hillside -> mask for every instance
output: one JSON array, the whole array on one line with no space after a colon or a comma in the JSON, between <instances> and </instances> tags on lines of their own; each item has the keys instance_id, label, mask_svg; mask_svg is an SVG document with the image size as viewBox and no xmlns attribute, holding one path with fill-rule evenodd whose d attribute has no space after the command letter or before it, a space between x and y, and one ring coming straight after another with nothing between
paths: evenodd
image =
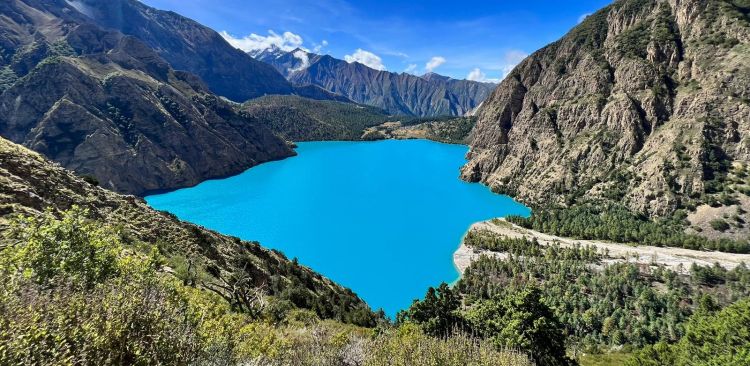
<instances>
[{"instance_id":1,"label":"hillside","mask_svg":"<svg viewBox=\"0 0 750 366\"><path fill-rule=\"evenodd\" d=\"M445 115L462 116L473 110L485 100L496 86L494 84L463 80L457 80L433 74L429 74L421 77L405 73L396 73L376 70L359 63L350 63L325 55L319 55L298 49L290 52L280 52L276 49L269 49L263 52L256 54L256 58L272 65L295 85L315 85L330 91L347 97L355 102L380 108L391 114L400 114L414 116L441 116Z\"/></svg>"},{"instance_id":2,"label":"hillside","mask_svg":"<svg viewBox=\"0 0 750 366\"><path fill-rule=\"evenodd\" d=\"M349 103L330 101L313 100L294 96L267 96L248 101L242 105L241 110L244 115L255 123L267 127L287 140L296 142L330 140L359 140L363 134L366 128L386 122L394 118L378 108Z\"/></svg>"},{"instance_id":3,"label":"hillside","mask_svg":"<svg viewBox=\"0 0 750 366\"><path fill-rule=\"evenodd\" d=\"M294 296L291 300L296 306L317 310L321 317L334 317L364 325L372 324L373 318L366 304L354 294L307 268L296 264L280 253L263 248L256 242L248 242L219 234L179 220L170 214L153 210L142 199L132 196L125 196L97 187L30 150L0 138L0 230L4 233L9 218L17 214L37 216L49 209L56 214L76 206L89 210L94 219L120 228L127 240L144 242L157 247L160 253L168 259L167 264L173 268L190 264L192 273L200 279L196 285L217 290L230 299L232 295L223 286L230 285L245 286L247 291L260 286L270 295L283 299L287 296Z\"/></svg>"},{"instance_id":4,"label":"hillside","mask_svg":"<svg viewBox=\"0 0 750 366\"><path fill-rule=\"evenodd\" d=\"M0 66L3 76L0 88L0 135L29 147L79 174L95 177L104 187L125 193L140 194L150 191L190 186L207 179L235 174L260 163L294 155L293 151L267 128L254 124L236 112L233 104L213 94L199 77L183 71L175 71L167 61L137 38L90 24L85 16L66 4L62 5L54 1L42 3L15 1L2 4L4 17L0 18L3 51Z\"/></svg>"},{"instance_id":5,"label":"hillside","mask_svg":"<svg viewBox=\"0 0 750 366\"><path fill-rule=\"evenodd\" d=\"M291 94L294 88L271 67L250 57L229 45L217 32L194 21L172 12L158 10L150 7L137 0L116 0L110 1L88 0L73 1L56 0L49 2L33 2L36 6L52 12L54 8L61 9L76 9L87 20L107 29L114 29L137 38L153 49L175 69L187 71L197 75L206 82L212 92L238 102L267 94Z\"/></svg>"},{"instance_id":6,"label":"hillside","mask_svg":"<svg viewBox=\"0 0 750 366\"><path fill-rule=\"evenodd\" d=\"M95 186L28 149L0 138L0 339L0 364L92 364L237 365L241 364L276 365L359 365L378 366L386 364L459 366L464 364L522 366L531 365L526 354L496 348L492 343L462 335L435 338L408 324L396 329L374 314L356 295L276 251L266 250L257 243L228 237L179 220L167 213L154 211L137 197L120 195ZM363 327L374 327L378 320L378 332Z\"/></svg>"},{"instance_id":7,"label":"hillside","mask_svg":"<svg viewBox=\"0 0 750 366\"><path fill-rule=\"evenodd\" d=\"M520 64L499 86L478 112L478 123L472 134L470 161L463 169L462 178L487 184L497 191L508 193L536 207L569 206L592 202L603 208L608 201L621 204L637 214L653 217L670 216L680 209L692 210L710 206L727 208L711 217L692 218L691 224L705 228L703 234L722 234L707 225L709 219L744 212L748 189L747 170L750 152L747 148L750 110L750 4L744 1L697 1L620 0L590 16L560 40L534 53Z\"/></svg>"}]
</instances>

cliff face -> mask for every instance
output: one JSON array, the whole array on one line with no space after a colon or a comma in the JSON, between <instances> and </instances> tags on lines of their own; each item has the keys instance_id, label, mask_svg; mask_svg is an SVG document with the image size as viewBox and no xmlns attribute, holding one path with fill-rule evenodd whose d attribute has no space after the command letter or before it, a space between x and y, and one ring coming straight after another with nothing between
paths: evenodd
<instances>
[{"instance_id":1,"label":"cliff face","mask_svg":"<svg viewBox=\"0 0 750 366\"><path fill-rule=\"evenodd\" d=\"M124 34L136 37L154 50L177 70L184 70L197 75L206 82L212 92L238 102L268 94L292 94L293 88L276 70L229 45L217 32L194 21L172 12L156 10L136 0L82 0L72 3L92 21L104 28L115 29Z\"/></svg>"},{"instance_id":2,"label":"cliff face","mask_svg":"<svg viewBox=\"0 0 750 366\"><path fill-rule=\"evenodd\" d=\"M314 85L344 96L355 102L381 108L392 114L399 114L417 116L464 115L478 106L494 90L494 84L463 80L457 80L434 74L429 74L422 77L404 73L401 74L376 70L359 63L350 63L325 55L318 55L299 50L284 53L277 50L271 50L255 55L259 60L269 63L296 85Z\"/></svg>"},{"instance_id":3,"label":"cliff face","mask_svg":"<svg viewBox=\"0 0 750 366\"><path fill-rule=\"evenodd\" d=\"M175 71L167 61L140 40L113 30L105 30L87 21L88 17L69 5L51 6L55 1L16 0L1 4L4 16L0 18L0 44L3 56L0 60L0 85L0 135L29 147L81 174L96 176L104 187L126 193L141 194L148 191L183 187L196 184L206 179L238 173L256 164L293 155L285 143L268 129L238 114L232 104L214 95L199 77L182 71Z\"/></svg>"},{"instance_id":4,"label":"cliff face","mask_svg":"<svg viewBox=\"0 0 750 366\"><path fill-rule=\"evenodd\" d=\"M499 86L478 112L478 122L472 133L469 162L461 171L464 179L486 183L496 190L512 194L527 202L538 205L567 204L577 200L600 199L622 202L634 210L654 216L667 215L678 208L706 204L722 204L748 189L745 172L750 156L750 6L744 1L661 0L620 0L591 16L560 40L538 51L522 62Z\"/></svg>"},{"instance_id":5,"label":"cliff face","mask_svg":"<svg viewBox=\"0 0 750 366\"><path fill-rule=\"evenodd\" d=\"M91 185L70 172L23 147L0 138L0 234L8 216L17 214L37 215L50 208L53 213L69 209L74 205L88 209L94 218L114 227L119 227L129 239L157 246L164 256L178 255L189 261L196 273L207 273L197 285L212 289L226 296L231 296L226 285L238 279L244 279L234 291L250 288L260 288L277 297L286 289L296 291L298 298L319 298L330 308L340 308L343 314L370 314L367 305L353 293L305 267L293 263L280 253L263 248L256 242L248 242L216 233L178 220L169 214L153 210L140 198L125 196ZM294 304L301 307L312 306L301 302Z\"/></svg>"}]
</instances>

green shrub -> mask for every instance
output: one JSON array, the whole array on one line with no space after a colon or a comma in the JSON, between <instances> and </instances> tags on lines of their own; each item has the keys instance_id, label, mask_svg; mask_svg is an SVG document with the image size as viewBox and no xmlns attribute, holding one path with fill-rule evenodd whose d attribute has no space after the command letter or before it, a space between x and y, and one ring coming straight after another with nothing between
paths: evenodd
<instances>
[{"instance_id":1,"label":"green shrub","mask_svg":"<svg viewBox=\"0 0 750 366\"><path fill-rule=\"evenodd\" d=\"M29 217L16 220L8 232L8 240L14 244L7 247L0 253L0 262L6 270L15 270L45 287L62 280L70 281L75 285L90 287L109 278L117 276L120 270L118 260L122 244L118 236L108 228L87 219L87 212L75 206L71 211L65 212L59 220L49 211L39 217Z\"/></svg>"},{"instance_id":2,"label":"green shrub","mask_svg":"<svg viewBox=\"0 0 750 366\"><path fill-rule=\"evenodd\" d=\"M527 288L526 290L508 296L482 301L474 305L467 314L467 319L475 330L488 339L500 349L504 348L518 349L528 353L535 362L539 365L551 366L556 365L572 365L577 364L566 356L565 341L566 337L563 331L563 327L550 308L542 302L542 294L540 290L535 288Z\"/></svg>"},{"instance_id":3,"label":"green shrub","mask_svg":"<svg viewBox=\"0 0 750 366\"><path fill-rule=\"evenodd\" d=\"M739 366L750 364L750 300L745 299L718 312L706 311L698 313L691 318L686 326L686 334L680 341L673 345L662 343L645 348L634 355L627 365L631 366L672 365L676 366L703 365Z\"/></svg>"},{"instance_id":4,"label":"green shrub","mask_svg":"<svg viewBox=\"0 0 750 366\"><path fill-rule=\"evenodd\" d=\"M715 219L710 221L710 226L715 230L723 232L730 229L730 226L725 220L721 219Z\"/></svg>"}]
</instances>

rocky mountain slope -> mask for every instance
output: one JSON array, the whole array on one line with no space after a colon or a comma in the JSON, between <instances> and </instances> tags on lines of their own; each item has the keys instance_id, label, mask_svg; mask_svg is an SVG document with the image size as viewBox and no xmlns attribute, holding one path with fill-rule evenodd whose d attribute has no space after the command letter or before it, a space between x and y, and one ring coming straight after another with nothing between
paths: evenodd
<instances>
[{"instance_id":1,"label":"rocky mountain slope","mask_svg":"<svg viewBox=\"0 0 750 366\"><path fill-rule=\"evenodd\" d=\"M183 71L175 71L165 59L137 38L91 24L88 17L71 6L54 1L14 0L0 5L4 16L0 17L0 44L3 56L0 62L0 135L31 148L81 174L96 177L104 187L125 193L142 194L149 191L189 186L210 178L234 174L262 162L294 155L293 151L268 129L240 115L233 104L213 94L199 77Z\"/></svg>"},{"instance_id":2,"label":"rocky mountain slope","mask_svg":"<svg viewBox=\"0 0 750 366\"><path fill-rule=\"evenodd\" d=\"M416 116L464 115L474 109L487 98L494 88L494 84L463 80L457 80L434 74L428 74L422 77L405 73L401 74L376 70L359 63L350 63L325 55L319 55L299 49L289 52L280 52L276 49L271 49L255 54L256 58L272 65L295 85L315 85L335 93L343 95L356 102L381 108L392 114L400 114Z\"/></svg>"},{"instance_id":3,"label":"rocky mountain slope","mask_svg":"<svg viewBox=\"0 0 750 366\"><path fill-rule=\"evenodd\" d=\"M125 237L157 246L162 255L168 258L180 257L197 277L198 285L215 290L230 298L234 294L227 292L231 286L238 286L235 291L263 288L270 295L283 298L282 292L292 293L295 306L311 308L315 302L324 306L316 310L324 317L331 316L336 308L343 310L345 316L364 316L365 320L372 317L366 304L349 290L345 289L307 268L294 263L278 252L265 249L255 242L248 242L225 236L179 220L169 214L152 210L142 199L132 196L123 196L95 186L30 150L0 138L0 233L7 218L14 214L36 215L48 209L58 212L69 209L75 205L89 210L93 217L114 227L119 225Z\"/></svg>"},{"instance_id":4,"label":"rocky mountain slope","mask_svg":"<svg viewBox=\"0 0 750 366\"><path fill-rule=\"evenodd\" d=\"M679 208L692 209L700 205L725 206L737 203L740 195L750 192L747 171L750 161L750 3L743 0L619 0L589 17L560 40L536 52L521 63L499 86L478 112L478 123L472 134L470 161L463 169L463 179L485 182L497 191L510 193L528 203L541 206L599 200L621 202L632 210L652 216L669 215Z\"/></svg>"},{"instance_id":5,"label":"rocky mountain slope","mask_svg":"<svg viewBox=\"0 0 750 366\"><path fill-rule=\"evenodd\" d=\"M53 7L63 8L67 5L76 9L89 20L104 28L117 30L124 34L136 37L154 50L177 70L183 70L199 75L214 93L239 102L267 94L291 94L293 90L292 86L272 68L265 64L257 61L231 46L215 31L192 20L171 12L154 9L136 0L81 0L71 1L56 0L43 2L53 4L44 6L47 10Z\"/></svg>"}]
</instances>

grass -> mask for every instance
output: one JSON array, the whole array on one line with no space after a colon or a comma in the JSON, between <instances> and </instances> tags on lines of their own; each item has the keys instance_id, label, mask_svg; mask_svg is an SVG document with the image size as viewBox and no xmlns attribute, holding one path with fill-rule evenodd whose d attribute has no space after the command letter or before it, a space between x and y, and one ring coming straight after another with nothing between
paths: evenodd
<instances>
[{"instance_id":1,"label":"grass","mask_svg":"<svg viewBox=\"0 0 750 366\"><path fill-rule=\"evenodd\" d=\"M579 362L581 366L617 366L622 365L630 358L631 354L629 353L609 353L607 354L591 354L585 355L579 358Z\"/></svg>"}]
</instances>

